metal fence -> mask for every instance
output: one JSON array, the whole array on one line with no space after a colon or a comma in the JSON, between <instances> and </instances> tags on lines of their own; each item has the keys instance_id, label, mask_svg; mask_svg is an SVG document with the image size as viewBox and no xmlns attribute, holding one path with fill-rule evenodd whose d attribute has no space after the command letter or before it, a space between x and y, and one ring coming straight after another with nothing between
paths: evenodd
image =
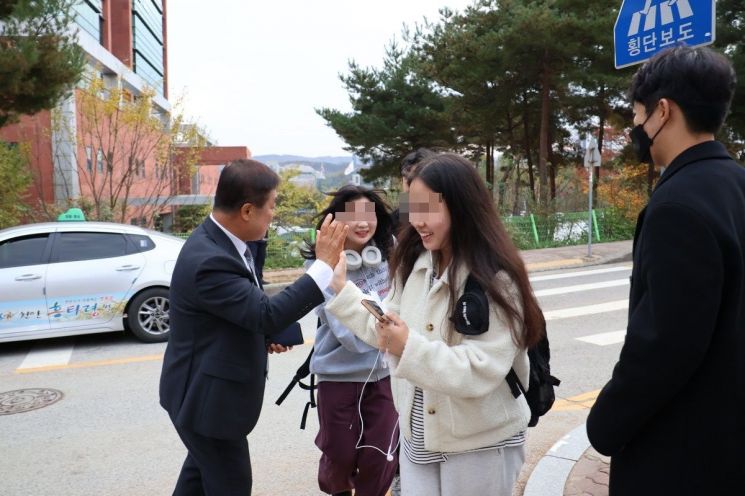
<instances>
[{"instance_id":1,"label":"metal fence","mask_svg":"<svg viewBox=\"0 0 745 496\"><path fill-rule=\"evenodd\" d=\"M532 214L524 216L509 216L502 219L506 229L510 234L517 247L521 249L528 249L587 244L588 238L589 212L572 212L570 213L559 213L543 216ZM602 242L624 240L633 237L634 223L620 215L610 210L592 210L593 242Z\"/></svg>"},{"instance_id":2,"label":"metal fence","mask_svg":"<svg viewBox=\"0 0 745 496\"><path fill-rule=\"evenodd\" d=\"M503 223L519 250L587 244L588 238L589 212L572 212L547 215L530 214L522 216L507 216L502 218ZM303 259L299 251L305 246L306 239L310 239L311 230L306 233L286 233L281 236L270 230L265 269L296 268L303 266ZM632 239L634 231L634 223L613 210L597 210L592 212L593 243ZM188 237L188 234L175 234L181 237Z\"/></svg>"}]
</instances>

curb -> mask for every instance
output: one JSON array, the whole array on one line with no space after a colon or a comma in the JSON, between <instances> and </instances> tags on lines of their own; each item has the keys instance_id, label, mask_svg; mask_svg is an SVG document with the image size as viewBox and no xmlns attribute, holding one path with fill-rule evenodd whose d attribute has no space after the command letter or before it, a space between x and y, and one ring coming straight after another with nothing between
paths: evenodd
<instances>
[{"instance_id":1,"label":"curb","mask_svg":"<svg viewBox=\"0 0 745 496\"><path fill-rule=\"evenodd\" d=\"M554 444L540 460L533 470L527 482L523 496L563 496L566 483L572 469L590 445L586 430L586 425L582 424L571 431Z\"/></svg>"}]
</instances>

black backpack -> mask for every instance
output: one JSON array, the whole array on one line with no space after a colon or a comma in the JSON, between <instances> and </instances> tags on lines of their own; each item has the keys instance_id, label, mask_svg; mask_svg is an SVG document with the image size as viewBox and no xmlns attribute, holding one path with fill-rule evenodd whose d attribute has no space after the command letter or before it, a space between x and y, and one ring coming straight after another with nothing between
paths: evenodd
<instances>
[{"instance_id":1,"label":"black backpack","mask_svg":"<svg viewBox=\"0 0 745 496\"><path fill-rule=\"evenodd\" d=\"M505 377L514 397L518 398L520 394L524 394L531 411L531 417L528 426L533 427L537 424L539 417L547 413L551 408L555 400L554 387L559 386L561 381L550 374L550 350L544 323L544 330L542 339L533 347L528 349L528 356L530 365L529 380L529 387L527 392L519 380L513 368Z\"/></svg>"},{"instance_id":2,"label":"black backpack","mask_svg":"<svg viewBox=\"0 0 745 496\"><path fill-rule=\"evenodd\" d=\"M536 345L528 349L528 355L530 367L528 390L521 384L515 371L511 369L506 378L508 384L514 397L518 398L520 394L524 394L531 412L531 418L528 425L532 427L536 425L539 418L550 410L555 400L554 388L560 384L560 380L550 374L550 349L544 320L542 338ZM467 279L464 292L456 304L454 315L450 319L455 325L456 330L462 334L471 335L480 334L488 330L488 300L483 288L470 274Z\"/></svg>"},{"instance_id":3,"label":"black backpack","mask_svg":"<svg viewBox=\"0 0 745 496\"><path fill-rule=\"evenodd\" d=\"M310 374L310 363L314 348L311 348L311 351L301 366L297 370L294 377L274 404L280 405L287 397L295 385L299 385L302 389L309 391L310 398L304 408L301 420L300 429L305 429L308 412L312 408L316 408L315 394L314 393L317 387L315 383L315 374ZM310 375L309 384L302 383L301 380ZM321 326L320 318L317 323L317 327Z\"/></svg>"},{"instance_id":4,"label":"black backpack","mask_svg":"<svg viewBox=\"0 0 745 496\"><path fill-rule=\"evenodd\" d=\"M309 365L313 352L313 348L302 365L298 369L295 375L290 383L276 401L275 404L280 405L289 394L296 384L300 386L303 389L309 391L310 397L304 408L301 420L300 428L304 430L306 423L308 413L310 408L316 408L316 404L314 391L317 387L315 383L315 375L310 373ZM310 375L309 385L300 381Z\"/></svg>"}]
</instances>

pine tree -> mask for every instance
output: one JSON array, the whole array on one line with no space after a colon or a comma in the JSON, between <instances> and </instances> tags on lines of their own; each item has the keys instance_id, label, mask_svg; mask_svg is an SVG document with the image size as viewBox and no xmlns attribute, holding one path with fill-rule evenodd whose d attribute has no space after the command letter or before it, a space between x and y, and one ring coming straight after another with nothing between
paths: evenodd
<instances>
[{"instance_id":1,"label":"pine tree","mask_svg":"<svg viewBox=\"0 0 745 496\"><path fill-rule=\"evenodd\" d=\"M21 114L33 114L41 110L52 108L71 91L80 78L85 65L83 50L76 44L73 26L72 8L77 0L0 0L0 126L16 121Z\"/></svg>"},{"instance_id":2,"label":"pine tree","mask_svg":"<svg viewBox=\"0 0 745 496\"><path fill-rule=\"evenodd\" d=\"M351 113L345 113L335 109L323 108L316 110L347 144L346 149L364 161L372 162L374 166L361 172L366 180L398 174L398 164L407 153L420 147L449 147L453 139L446 112L447 99L433 88L433 84L416 71L416 65L412 54L400 50L394 42L387 47L386 56L382 69L360 67L353 60L349 64L349 74L340 76L349 94L353 109Z\"/></svg>"}]
</instances>

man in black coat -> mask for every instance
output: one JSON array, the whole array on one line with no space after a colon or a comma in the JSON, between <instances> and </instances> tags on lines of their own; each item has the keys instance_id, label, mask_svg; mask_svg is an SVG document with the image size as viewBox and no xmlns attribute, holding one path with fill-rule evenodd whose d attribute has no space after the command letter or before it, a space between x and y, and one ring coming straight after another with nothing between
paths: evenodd
<instances>
[{"instance_id":1,"label":"man in black coat","mask_svg":"<svg viewBox=\"0 0 745 496\"><path fill-rule=\"evenodd\" d=\"M627 336L611 379L602 390L586 421L590 442L599 452L611 456L610 495L725 495L745 493L745 269L745 168L734 162L723 145L713 139L729 109L735 86L735 72L726 58L707 48L676 47L655 56L635 74L631 88L635 116L632 140L640 160L667 166L638 222L635 233Z\"/></svg>"},{"instance_id":2,"label":"man in black coat","mask_svg":"<svg viewBox=\"0 0 745 496\"><path fill-rule=\"evenodd\" d=\"M218 181L213 212L191 235L180 252L173 274L170 292L170 313L171 333L165 353L160 385L160 403L167 411L188 452L174 491L174 495L246 495L251 493L252 478L247 437L256 424L261 410L266 377L267 351L285 352L285 347L271 343L272 334L284 329L324 301L322 292L329 284L346 236L347 227L327 217L318 235L316 246L317 260L302 277L279 294L270 298L265 295L255 273L245 240L261 239L272 220L279 177L264 164L251 160L239 160L224 168Z\"/></svg>"}]
</instances>

